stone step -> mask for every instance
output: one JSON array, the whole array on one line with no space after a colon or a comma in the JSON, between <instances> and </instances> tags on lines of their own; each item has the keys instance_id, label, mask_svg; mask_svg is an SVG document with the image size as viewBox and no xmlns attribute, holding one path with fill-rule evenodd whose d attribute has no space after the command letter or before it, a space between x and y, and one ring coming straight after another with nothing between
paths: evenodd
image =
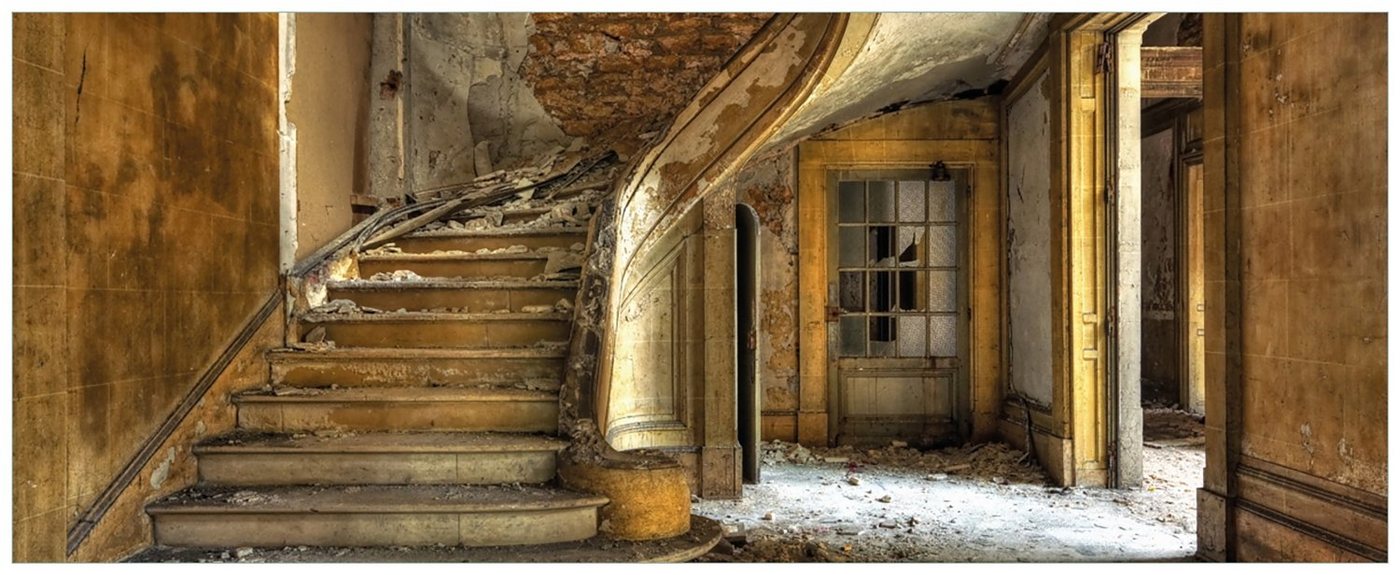
<instances>
[{"instance_id":1,"label":"stone step","mask_svg":"<svg viewBox=\"0 0 1400 575\"><path fill-rule=\"evenodd\" d=\"M567 348L561 346L539 346L523 348L493 349L414 348L344 348L319 351L273 350L267 354L271 369L271 381L274 386L307 387L379 387L517 385L547 391L557 390L562 379Z\"/></svg>"},{"instance_id":2,"label":"stone step","mask_svg":"<svg viewBox=\"0 0 1400 575\"><path fill-rule=\"evenodd\" d=\"M155 544L182 547L381 546L461 545L475 546L540 544L588 539L596 534L597 511L608 499L549 487L435 485L235 488L195 487L145 507L154 520Z\"/></svg>"},{"instance_id":3,"label":"stone step","mask_svg":"<svg viewBox=\"0 0 1400 575\"><path fill-rule=\"evenodd\" d=\"M503 348L526 347L544 343L565 343L570 337L572 313L488 313L394 312L388 313L307 314L301 317L303 334L318 327L325 328L325 339L335 342L338 348L372 347L377 348Z\"/></svg>"},{"instance_id":4,"label":"stone step","mask_svg":"<svg viewBox=\"0 0 1400 575\"><path fill-rule=\"evenodd\" d=\"M356 279L327 282L328 300L347 299L361 305L388 311L401 309L417 311L443 308L456 309L463 308L467 312L495 312L501 310L519 312L528 306L553 306L562 299L573 304L578 285L576 280L533 281L523 280L485 280L433 279L402 281L381 281Z\"/></svg>"},{"instance_id":5,"label":"stone step","mask_svg":"<svg viewBox=\"0 0 1400 575\"><path fill-rule=\"evenodd\" d=\"M576 243L583 243L586 238L587 227L521 227L517 226L478 230L439 230L411 233L394 239L393 243L405 253L430 253L436 250L458 250L472 252L482 249L498 249L522 246L531 250L547 247L568 248Z\"/></svg>"},{"instance_id":6,"label":"stone step","mask_svg":"<svg viewBox=\"0 0 1400 575\"><path fill-rule=\"evenodd\" d=\"M330 431L428 431L556 432L558 428L558 393L519 389L474 387L458 388L433 387L367 388L342 389L306 389L267 391L239 394L233 399L238 408L238 426L243 429L275 432Z\"/></svg>"},{"instance_id":7,"label":"stone step","mask_svg":"<svg viewBox=\"0 0 1400 575\"><path fill-rule=\"evenodd\" d=\"M359 256L358 265L360 277L368 278L378 273L390 273L400 270L412 271L422 277L455 278L515 277L525 279L544 273L550 252L534 252L484 254L448 252L429 254L406 253L368 254Z\"/></svg>"},{"instance_id":8,"label":"stone step","mask_svg":"<svg viewBox=\"0 0 1400 575\"><path fill-rule=\"evenodd\" d=\"M543 483L553 479L556 469L556 453L568 443L557 438L527 434L428 432L391 433L385 432L322 436L309 434L262 433L238 430L194 447L201 484L254 486L283 485L460 484Z\"/></svg>"}]
</instances>

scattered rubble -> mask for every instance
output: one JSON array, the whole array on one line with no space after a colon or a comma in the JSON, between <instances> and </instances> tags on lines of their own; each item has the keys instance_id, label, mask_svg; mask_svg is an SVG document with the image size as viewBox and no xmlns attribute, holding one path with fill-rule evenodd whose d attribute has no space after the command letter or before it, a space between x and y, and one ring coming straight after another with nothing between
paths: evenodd
<instances>
[{"instance_id":1,"label":"scattered rubble","mask_svg":"<svg viewBox=\"0 0 1400 575\"><path fill-rule=\"evenodd\" d=\"M392 272L382 272L371 275L369 279L373 281L419 281L424 278L411 270L397 270Z\"/></svg>"},{"instance_id":2,"label":"scattered rubble","mask_svg":"<svg viewBox=\"0 0 1400 575\"><path fill-rule=\"evenodd\" d=\"M925 451L910 447L905 442L897 441L879 449L860 449L849 446L830 448L810 448L792 443L773 441L762 444L763 461L769 464L781 462L802 463L844 463L853 474L867 466L896 467L919 470L928 474L957 475L991 480L1000 479L1002 483L1022 483L1041 484L1047 481L1042 470L1025 462L1025 454L1002 443L987 443ZM855 480L851 485L858 485L859 480L854 474L847 481Z\"/></svg>"},{"instance_id":3,"label":"scattered rubble","mask_svg":"<svg viewBox=\"0 0 1400 575\"><path fill-rule=\"evenodd\" d=\"M310 309L310 313L336 314L352 314L356 313L371 314L382 313L382 310L373 307L361 306L351 300L341 299L336 299Z\"/></svg>"},{"instance_id":4,"label":"scattered rubble","mask_svg":"<svg viewBox=\"0 0 1400 575\"><path fill-rule=\"evenodd\" d=\"M871 450L807 448L784 442L765 443L762 483L745 485L742 500L701 500L693 504L693 512L720 521L729 531L746 533L743 541L720 546L699 560L706 562L881 562L904 561L939 562L996 561L1064 562L1068 561L1189 560L1195 549L1195 490L1199 485L1205 456L1196 447L1166 447L1145 452L1145 485L1130 489L1061 488L1047 484L1041 472L1021 462L1020 453L996 443L928 451L892 446ZM827 458L848 457L839 465Z\"/></svg>"}]
</instances>

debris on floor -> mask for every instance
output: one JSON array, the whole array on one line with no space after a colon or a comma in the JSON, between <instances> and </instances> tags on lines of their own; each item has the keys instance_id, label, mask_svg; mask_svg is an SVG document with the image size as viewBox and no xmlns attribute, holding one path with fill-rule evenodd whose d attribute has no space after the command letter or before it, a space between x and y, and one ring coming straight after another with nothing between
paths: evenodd
<instances>
[{"instance_id":1,"label":"debris on floor","mask_svg":"<svg viewBox=\"0 0 1400 575\"><path fill-rule=\"evenodd\" d=\"M988 479L999 478L1012 483L1043 483L1046 479L1040 468L1028 464L1024 453L1002 443L984 443L926 451L910 447L903 441L875 449L861 449L849 446L830 448L809 448L793 443L773 441L762 444L763 462L769 464L781 462L802 463L846 463L852 474L867 466L897 467L923 471L929 474L955 475Z\"/></svg>"},{"instance_id":2,"label":"debris on floor","mask_svg":"<svg viewBox=\"0 0 1400 575\"><path fill-rule=\"evenodd\" d=\"M720 521L730 533L744 533L744 539L716 547L699 562L954 562L1190 560L1195 550L1195 489L1199 487L1205 454L1197 447L1186 446L1144 450L1144 486L1130 489L1063 488L1050 485L1042 471L1025 463L1017 450L995 443L926 451L892 445L878 449L810 448L784 442L764 443L761 483L745 485L742 500L698 500L692 512Z\"/></svg>"},{"instance_id":3,"label":"debris on floor","mask_svg":"<svg viewBox=\"0 0 1400 575\"><path fill-rule=\"evenodd\" d=\"M1204 417L1177 409L1143 406L1143 438L1146 446L1150 448L1159 448L1165 445L1204 445Z\"/></svg>"},{"instance_id":4,"label":"debris on floor","mask_svg":"<svg viewBox=\"0 0 1400 575\"><path fill-rule=\"evenodd\" d=\"M418 281L424 278L411 270L397 270L393 272L381 272L372 275L369 279L373 281Z\"/></svg>"}]
</instances>

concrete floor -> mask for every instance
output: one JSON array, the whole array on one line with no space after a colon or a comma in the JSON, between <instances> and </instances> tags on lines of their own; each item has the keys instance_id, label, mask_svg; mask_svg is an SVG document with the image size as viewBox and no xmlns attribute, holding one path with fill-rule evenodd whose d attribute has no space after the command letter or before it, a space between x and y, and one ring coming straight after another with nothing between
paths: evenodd
<instances>
[{"instance_id":1,"label":"concrete floor","mask_svg":"<svg viewBox=\"0 0 1400 575\"><path fill-rule=\"evenodd\" d=\"M701 559L709 561L847 561L870 562L903 561L954 562L1188 561L1195 553L1195 489L1200 486L1205 452L1191 441L1167 441L1145 449L1145 481L1141 489L1056 489L1038 481L987 476L931 474L925 469L874 464L854 470L846 463L784 461L764 465L761 485L745 485L745 498L737 501L699 501L693 512L747 532L747 542L731 552L723 547Z\"/></svg>"}]
</instances>

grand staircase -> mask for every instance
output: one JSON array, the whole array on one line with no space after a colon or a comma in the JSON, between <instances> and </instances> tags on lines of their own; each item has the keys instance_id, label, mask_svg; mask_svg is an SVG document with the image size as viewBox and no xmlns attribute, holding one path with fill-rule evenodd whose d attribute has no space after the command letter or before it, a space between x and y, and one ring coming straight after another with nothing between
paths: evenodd
<instances>
[{"instance_id":1,"label":"grand staircase","mask_svg":"<svg viewBox=\"0 0 1400 575\"><path fill-rule=\"evenodd\" d=\"M354 255L346 277L325 282L325 302L298 316L298 343L269 353L270 383L264 389L235 396L237 430L197 445L199 484L148 506L157 546L199 548L314 546L366 547L535 545L589 539L597 534L598 510L608 499L564 490L556 485L556 454L568 444L559 438L559 392L570 335L587 219L601 194L578 193L469 211L455 219L434 222L380 246Z\"/></svg>"}]
</instances>

